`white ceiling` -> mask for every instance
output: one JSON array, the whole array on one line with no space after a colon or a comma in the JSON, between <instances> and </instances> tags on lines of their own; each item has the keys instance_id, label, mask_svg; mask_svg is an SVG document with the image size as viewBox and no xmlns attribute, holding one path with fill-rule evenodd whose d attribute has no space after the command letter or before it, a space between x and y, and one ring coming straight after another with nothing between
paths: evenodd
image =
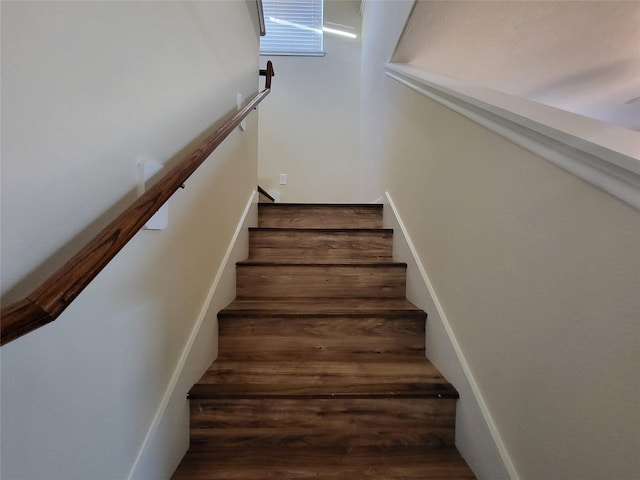
<instances>
[{"instance_id":1,"label":"white ceiling","mask_svg":"<svg viewBox=\"0 0 640 480\"><path fill-rule=\"evenodd\" d=\"M506 92L631 129L640 130L640 99L626 103L640 96L640 1L438 1L418 0L393 58L393 62L410 63L430 71Z\"/></svg>"}]
</instances>

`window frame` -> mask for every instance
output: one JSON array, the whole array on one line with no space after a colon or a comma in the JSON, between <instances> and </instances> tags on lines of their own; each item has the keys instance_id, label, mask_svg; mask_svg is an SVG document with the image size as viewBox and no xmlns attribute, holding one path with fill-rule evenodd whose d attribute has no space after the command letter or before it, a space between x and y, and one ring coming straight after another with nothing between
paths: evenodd
<instances>
[{"instance_id":1,"label":"window frame","mask_svg":"<svg viewBox=\"0 0 640 480\"><path fill-rule=\"evenodd\" d=\"M323 30L324 0L260 0L264 14L266 35L260 37L259 56L324 56L324 34ZM311 39L308 43L314 47L307 50L298 46L288 47L285 42L305 38L301 35L295 34L295 30L290 29L291 25L295 26L295 19L300 22L298 29L309 30ZM272 45L265 46L265 40L274 29L282 36L282 48L268 48ZM274 8L279 3L282 9L276 18L281 22L274 22L269 18L274 18ZM309 11L299 10L300 4L309 4ZM287 27L289 32L294 32L294 35L287 35ZM320 13L318 18L317 9L318 5ZM302 13L302 17L294 15Z\"/></svg>"}]
</instances>

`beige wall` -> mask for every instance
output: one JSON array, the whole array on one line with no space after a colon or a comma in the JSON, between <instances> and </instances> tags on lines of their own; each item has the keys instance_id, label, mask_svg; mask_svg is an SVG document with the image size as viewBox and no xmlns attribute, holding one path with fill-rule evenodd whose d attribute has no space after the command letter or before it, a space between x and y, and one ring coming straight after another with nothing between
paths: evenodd
<instances>
[{"instance_id":1,"label":"beige wall","mask_svg":"<svg viewBox=\"0 0 640 480\"><path fill-rule=\"evenodd\" d=\"M324 23L331 22L352 27L359 38L352 39L324 33L324 57L275 56L260 58L264 65L268 59L273 62L276 75L270 100L260 111L259 156L259 182L266 189L279 190L282 202L337 202L360 201L359 154L360 132L360 1L327 0L324 6ZM281 172L287 174L287 185L278 185Z\"/></svg>"},{"instance_id":2,"label":"beige wall","mask_svg":"<svg viewBox=\"0 0 640 480\"><path fill-rule=\"evenodd\" d=\"M509 478L510 466L504 456L499 439L492 432L493 424L487 414L459 347L452 335L445 316L433 295L410 246L411 239L402 227L402 219L391 205L392 196L382 194L387 187L388 179L383 174L383 168L396 160L396 152L390 150L392 144L387 131L391 127L390 114L396 107L389 95L389 80L384 73L384 64L390 60L414 4L413 0L390 1L366 1L363 22L362 81L362 180L363 190L369 199L383 198L385 203L384 214L385 227L394 228L394 260L407 262L407 297L414 303L428 312L426 341L428 357L455 387L461 396L457 403L456 426L456 446L480 480L505 480Z\"/></svg>"},{"instance_id":3,"label":"beige wall","mask_svg":"<svg viewBox=\"0 0 640 480\"><path fill-rule=\"evenodd\" d=\"M384 137L378 133L385 128L387 121L380 113L379 105L384 99L379 96L385 79L384 64L390 62L406 23L415 4L415 0L364 0L363 5L363 40L361 60L361 158L361 187L364 197L368 201L378 200L384 191L381 167L382 157L378 152L383 146L380 142Z\"/></svg>"},{"instance_id":4,"label":"beige wall","mask_svg":"<svg viewBox=\"0 0 640 480\"><path fill-rule=\"evenodd\" d=\"M385 206L385 224L407 233L394 235L394 256L408 262L408 297L428 311L427 354L461 393L457 413L456 444L480 479L510 478L526 480L611 479L629 480L640 477L640 409L640 385L636 379L640 361L640 216L638 211L544 160L384 75L384 62L389 62L400 32L395 22L407 9L391 1L367 1L363 23L363 169L370 198L376 198L386 190L397 211Z\"/></svg>"},{"instance_id":5,"label":"beige wall","mask_svg":"<svg viewBox=\"0 0 640 480\"><path fill-rule=\"evenodd\" d=\"M235 108L238 91L248 98L258 90L258 42L254 2L2 2L2 304L19 298L108 222L122 205L135 197L137 160L144 156L171 163L191 140ZM186 389L215 356L215 311L206 314L201 328L212 334L196 342L197 358L190 356L173 398L182 400L171 419L161 419L163 401L168 398L189 339L202 316L212 286L238 222L257 181L257 115L251 115L246 133L235 132L171 200L169 226L165 231L141 231L56 322L1 348L2 386L1 408L2 478L8 480L45 478L70 480L140 478L168 478L187 445ZM160 462L144 464L154 457L154 448L163 448ZM150 432L155 416L161 427ZM147 451L140 450L148 433ZM164 436L158 442L153 437L158 431ZM138 453L143 455L132 473Z\"/></svg>"},{"instance_id":6,"label":"beige wall","mask_svg":"<svg viewBox=\"0 0 640 480\"><path fill-rule=\"evenodd\" d=\"M640 386L636 379L640 361L640 246L640 213L570 174L392 80L386 78L380 114L386 120L379 154L383 164L383 181L395 203L504 444L521 480L612 479L629 480L640 477L640 409Z\"/></svg>"}]
</instances>

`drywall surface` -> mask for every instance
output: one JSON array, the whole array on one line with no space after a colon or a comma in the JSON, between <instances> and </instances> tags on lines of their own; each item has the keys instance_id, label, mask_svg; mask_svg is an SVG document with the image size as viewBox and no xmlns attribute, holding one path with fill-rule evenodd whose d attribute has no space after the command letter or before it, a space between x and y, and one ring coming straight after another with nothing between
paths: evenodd
<instances>
[{"instance_id":1,"label":"drywall surface","mask_svg":"<svg viewBox=\"0 0 640 480\"><path fill-rule=\"evenodd\" d=\"M379 142L385 138L379 136L379 131L386 127L386 119L381 116L378 104L382 100L380 95L385 78L384 65L391 60L393 53L414 5L415 0L366 0L363 9L361 71L361 131L360 172L361 190L366 201L374 201L380 198L385 190L382 181L382 158L378 153L382 146Z\"/></svg>"},{"instance_id":2,"label":"drywall surface","mask_svg":"<svg viewBox=\"0 0 640 480\"><path fill-rule=\"evenodd\" d=\"M143 446L129 476L129 480L166 478L175 468L176 461L182 458L183 450L176 449L176 443L187 446L189 433L189 402L187 395L193 384L202 376L203 368L209 367L211 358L217 356L217 348L211 353L211 339L217 337L218 331L217 313L226 306L235 298L236 262L246 259L248 255L249 240L248 229L258 225L258 205L256 201L256 192L252 192L244 212L237 226L233 241L228 247L224 262L220 265L218 272L209 292L209 296L191 333L161 405L148 432Z\"/></svg>"},{"instance_id":3,"label":"drywall surface","mask_svg":"<svg viewBox=\"0 0 640 480\"><path fill-rule=\"evenodd\" d=\"M138 158L147 156L171 165L194 139L235 108L237 92L249 99L258 89L258 45L254 2L2 2L2 190L1 194L2 300L5 305L25 294L101 228L135 195ZM169 226L165 231L140 231L57 321L1 348L1 479L96 480L127 479L165 395L188 340L206 304L210 290L257 179L257 115L250 116L246 132L235 131L171 200L169 207ZM168 478L187 445L187 427L184 417L164 419L162 429L169 457L153 478ZM216 337L212 334L184 367L193 382L216 355ZM201 329L215 332L215 311L207 312ZM190 381L181 378L179 389Z\"/></svg>"},{"instance_id":4,"label":"drywall surface","mask_svg":"<svg viewBox=\"0 0 640 480\"><path fill-rule=\"evenodd\" d=\"M454 386L459 394L456 412L456 446L479 479L503 480L516 479L510 460L504 453L504 445L491 428L496 429L482 400L474 389L477 387L468 365L453 333L428 276L425 271L412 240L389 193L385 191L384 202L384 227L394 229L393 250L393 260L407 263L407 299L428 313L425 336L427 357Z\"/></svg>"},{"instance_id":5,"label":"drywall surface","mask_svg":"<svg viewBox=\"0 0 640 480\"><path fill-rule=\"evenodd\" d=\"M264 65L268 59L274 63L275 75L270 101L260 109L259 156L259 184L267 190L279 190L281 202L339 202L360 201L359 161L360 157L360 31L359 1L327 0L324 6L324 22L342 25L357 35L356 39L338 36L328 33L324 33L324 48L326 55L322 57L278 56L260 57ZM280 173L287 174L287 185L279 185Z\"/></svg>"},{"instance_id":6,"label":"drywall surface","mask_svg":"<svg viewBox=\"0 0 640 480\"><path fill-rule=\"evenodd\" d=\"M363 20L362 89L362 160L363 190L371 201L382 196L385 202L384 219L386 227L394 228L394 259L407 262L407 295L410 300L428 312L427 331L427 355L459 392L461 396L457 406L456 427L456 445L480 480L495 480L509 478L504 459L500 456L498 447L480 407L479 402L470 385L471 381L454 346L455 338L451 338L447 330L446 320L436 307L437 300L430 292L420 271L419 264L408 244L411 240L408 233L400 227L402 220L389 203L391 196L383 195L386 179L383 174L383 168L396 160L395 153L389 150L391 140L386 129L391 127L389 116L395 107L388 97L389 80L384 73L384 65L391 57L413 6L414 1L368 1L365 5Z\"/></svg>"},{"instance_id":7,"label":"drywall surface","mask_svg":"<svg viewBox=\"0 0 640 480\"><path fill-rule=\"evenodd\" d=\"M393 61L400 63L410 63L426 70L527 98L549 105L627 128L640 130L640 88L638 84L640 73L640 3L624 1L564 1L560 2L528 1L524 2L502 1L483 2L471 1L424 1L417 2Z\"/></svg>"},{"instance_id":8,"label":"drywall surface","mask_svg":"<svg viewBox=\"0 0 640 480\"><path fill-rule=\"evenodd\" d=\"M640 359L640 298L640 215L638 211L559 168L390 79L385 81L379 114L386 119L385 129L379 130L384 181L409 234L489 412L519 478L524 480L609 479L629 480L640 477L640 409L640 384L636 381Z\"/></svg>"}]
</instances>

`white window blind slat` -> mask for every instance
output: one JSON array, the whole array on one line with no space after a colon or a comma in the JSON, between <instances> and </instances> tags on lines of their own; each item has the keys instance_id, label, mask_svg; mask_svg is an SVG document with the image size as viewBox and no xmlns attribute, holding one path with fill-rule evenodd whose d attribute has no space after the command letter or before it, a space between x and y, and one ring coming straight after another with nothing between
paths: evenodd
<instances>
[{"instance_id":1,"label":"white window blind slat","mask_svg":"<svg viewBox=\"0 0 640 480\"><path fill-rule=\"evenodd\" d=\"M317 55L323 53L323 0L262 0L265 21L266 35L260 38L260 54L280 54Z\"/></svg>"}]
</instances>

